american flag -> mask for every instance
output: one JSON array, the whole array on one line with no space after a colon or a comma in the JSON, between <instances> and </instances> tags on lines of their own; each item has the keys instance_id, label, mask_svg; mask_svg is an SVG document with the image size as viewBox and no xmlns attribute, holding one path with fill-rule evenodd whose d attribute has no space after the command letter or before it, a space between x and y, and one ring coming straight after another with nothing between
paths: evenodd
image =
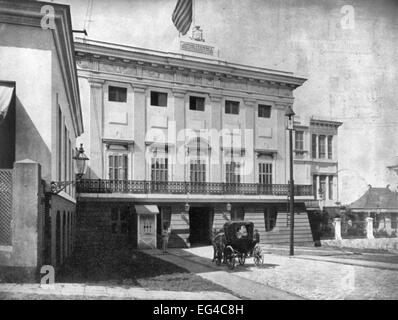
<instances>
[{"instance_id":1,"label":"american flag","mask_svg":"<svg viewBox=\"0 0 398 320\"><path fill-rule=\"evenodd\" d=\"M192 20L192 0L178 0L172 15L172 20L178 31L183 35L185 35L188 31L190 27Z\"/></svg>"}]
</instances>

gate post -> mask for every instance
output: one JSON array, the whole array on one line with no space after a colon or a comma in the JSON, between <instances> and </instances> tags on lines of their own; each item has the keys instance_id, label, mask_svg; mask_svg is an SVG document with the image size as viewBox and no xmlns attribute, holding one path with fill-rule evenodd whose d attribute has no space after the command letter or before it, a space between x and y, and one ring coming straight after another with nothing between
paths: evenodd
<instances>
[{"instance_id":1,"label":"gate post","mask_svg":"<svg viewBox=\"0 0 398 320\"><path fill-rule=\"evenodd\" d=\"M335 233L335 240L342 240L341 233L341 218L334 218L334 222L333 225L334 223Z\"/></svg>"},{"instance_id":2,"label":"gate post","mask_svg":"<svg viewBox=\"0 0 398 320\"><path fill-rule=\"evenodd\" d=\"M366 220L367 223L366 228L367 239L374 239L373 230L373 218L369 217L367 217Z\"/></svg>"},{"instance_id":3,"label":"gate post","mask_svg":"<svg viewBox=\"0 0 398 320\"><path fill-rule=\"evenodd\" d=\"M12 260L12 265L16 267L22 267L24 275L30 278L36 278L37 274L37 269L42 263L42 252L43 218L39 211L40 205L39 188L41 188L41 168L40 164L31 160L15 161L14 168L13 208L13 226L12 243L13 247Z\"/></svg>"}]
</instances>

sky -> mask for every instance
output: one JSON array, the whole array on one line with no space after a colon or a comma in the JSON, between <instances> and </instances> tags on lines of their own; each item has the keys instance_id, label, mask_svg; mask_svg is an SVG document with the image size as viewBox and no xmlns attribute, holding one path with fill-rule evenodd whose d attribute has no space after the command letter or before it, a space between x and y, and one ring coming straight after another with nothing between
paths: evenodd
<instances>
[{"instance_id":1,"label":"sky","mask_svg":"<svg viewBox=\"0 0 398 320\"><path fill-rule=\"evenodd\" d=\"M342 203L349 203L355 200L371 185L375 187L384 187L389 183L394 190L398 185L398 176L390 174L385 167L397 161L398 149L397 137L398 129L398 98L396 93L398 86L398 0L348 0L194 0L194 23L202 27L206 43L218 47L221 60L261 67L290 71L305 77L309 80L294 92L295 99L294 110L303 117L325 118L343 122L339 130L339 181L340 199ZM53 0L71 6L73 29L88 30L88 38L98 40L164 51L175 51L179 35L171 20L171 15L177 0Z\"/></svg>"}]
</instances>

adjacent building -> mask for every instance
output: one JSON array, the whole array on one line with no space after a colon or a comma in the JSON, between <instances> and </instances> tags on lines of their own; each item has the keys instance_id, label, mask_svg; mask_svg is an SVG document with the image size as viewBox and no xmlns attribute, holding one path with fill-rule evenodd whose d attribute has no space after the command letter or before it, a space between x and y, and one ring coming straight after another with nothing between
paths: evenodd
<instances>
[{"instance_id":1,"label":"adjacent building","mask_svg":"<svg viewBox=\"0 0 398 320\"><path fill-rule=\"evenodd\" d=\"M368 189L362 196L347 207L348 211L356 216L357 220L364 221L368 217L373 218L373 223L374 233L376 237L384 237L393 235L397 236L398 232L398 194L397 190L391 190L390 186L386 186L385 188L377 188L370 185Z\"/></svg>"},{"instance_id":2,"label":"adjacent building","mask_svg":"<svg viewBox=\"0 0 398 320\"><path fill-rule=\"evenodd\" d=\"M124 239L142 247L156 247L164 222L170 222L172 230L170 246L185 246L209 243L212 231L220 228L229 219L252 219L264 242L288 242L290 223L288 213L288 144L285 112L294 102L293 91L306 80L291 73L230 63L213 56L214 50L197 41L181 42L181 48L189 48L189 52L170 53L84 39L77 39L75 45L85 133L80 137L90 161L88 174L78 185L79 203L80 234L82 241L104 241L111 244L113 239L118 243ZM311 175L299 177L296 183L296 241L312 241L305 205L305 201L314 200ZM194 55L195 50L203 53Z\"/></svg>"},{"instance_id":3,"label":"adjacent building","mask_svg":"<svg viewBox=\"0 0 398 320\"><path fill-rule=\"evenodd\" d=\"M316 201L311 201L306 204L309 209L315 208L328 210L332 210L339 207L338 188L338 128L343 124L340 122L311 117L310 119L300 119L295 122L295 138L294 151L295 175L296 183L301 183L310 180L312 183L314 196Z\"/></svg>"},{"instance_id":4,"label":"adjacent building","mask_svg":"<svg viewBox=\"0 0 398 320\"><path fill-rule=\"evenodd\" d=\"M74 181L74 170L73 159L77 137L84 131L81 111L71 22L69 6L33 1L8 1L0 0L0 23L1 27L0 48L0 251L0 265L3 271L10 267L14 276L21 270L25 277L37 275L37 268L43 264L60 265L71 253L76 207L75 189L72 184L65 185L64 189L57 194L49 192L51 182Z\"/></svg>"}]
</instances>

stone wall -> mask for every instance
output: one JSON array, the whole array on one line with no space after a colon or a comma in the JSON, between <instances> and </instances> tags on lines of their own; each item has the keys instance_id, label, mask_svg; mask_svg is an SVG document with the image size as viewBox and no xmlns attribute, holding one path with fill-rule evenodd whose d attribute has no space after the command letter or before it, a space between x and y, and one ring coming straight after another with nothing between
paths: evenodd
<instances>
[{"instance_id":1,"label":"stone wall","mask_svg":"<svg viewBox=\"0 0 398 320\"><path fill-rule=\"evenodd\" d=\"M322 240L321 242L322 246L339 247L344 248L367 249L380 250L384 250L395 253L398 253L398 238L379 238L375 239L354 239L332 240Z\"/></svg>"}]
</instances>

